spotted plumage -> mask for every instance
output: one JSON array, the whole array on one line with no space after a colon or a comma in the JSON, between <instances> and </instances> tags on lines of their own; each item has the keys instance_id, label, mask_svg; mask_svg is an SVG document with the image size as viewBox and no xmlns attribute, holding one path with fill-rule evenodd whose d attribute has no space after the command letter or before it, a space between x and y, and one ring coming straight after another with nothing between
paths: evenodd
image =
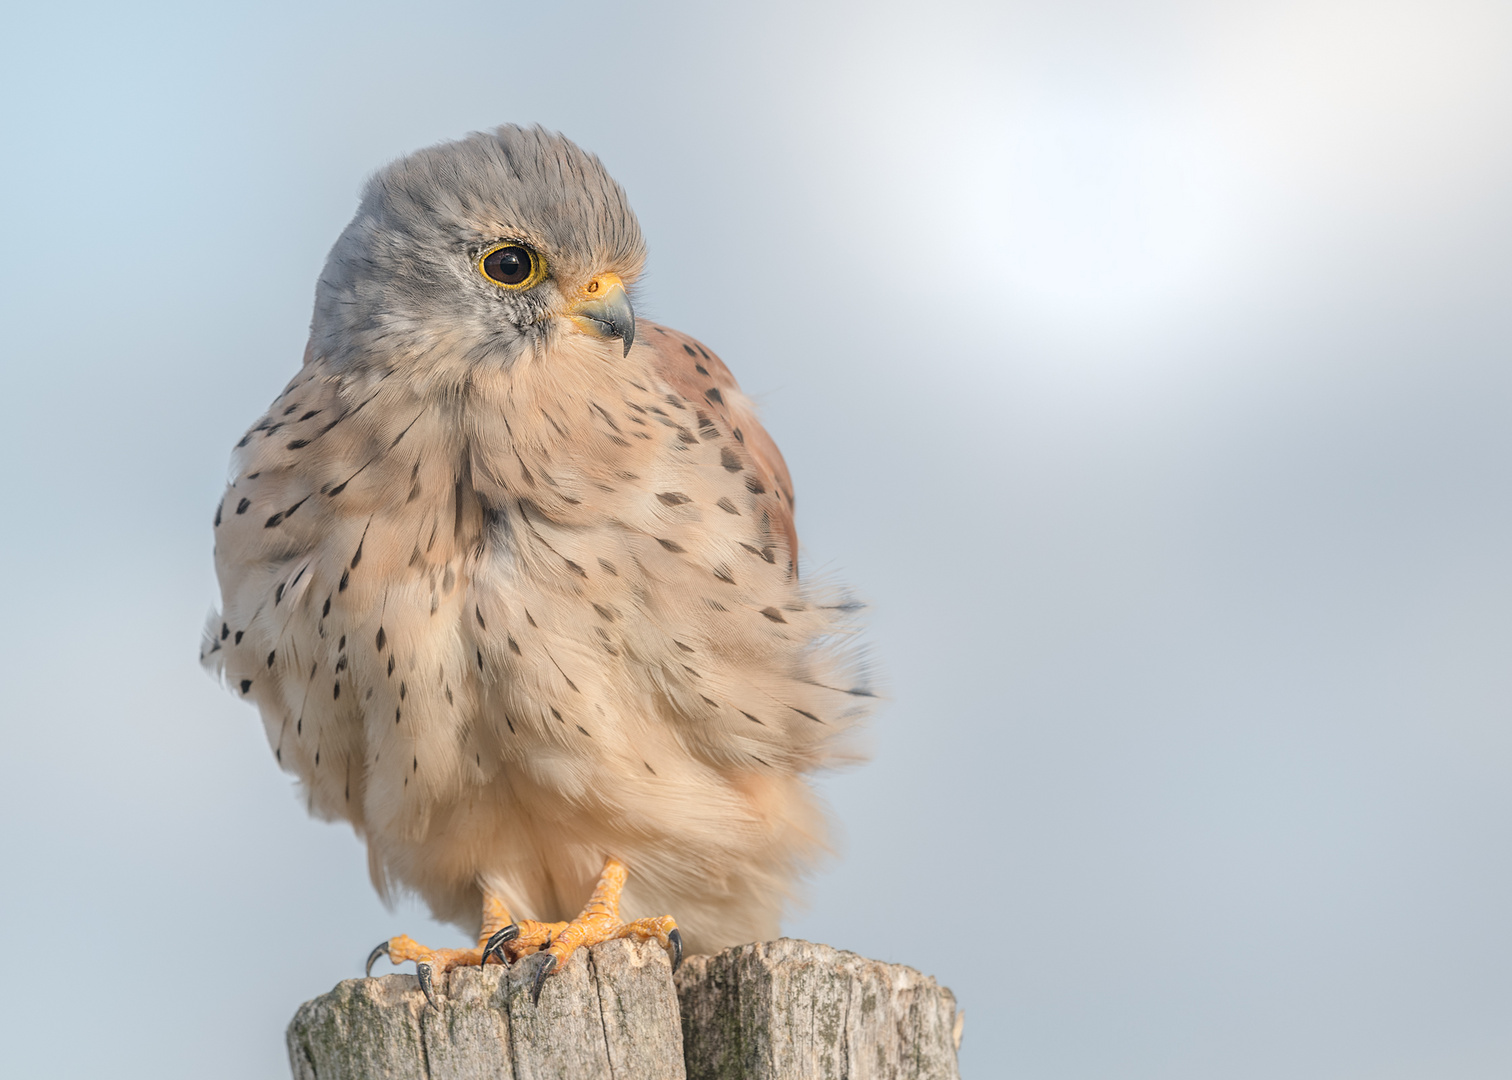
<instances>
[{"instance_id":1,"label":"spotted plumage","mask_svg":"<svg viewBox=\"0 0 1512 1080\"><path fill-rule=\"evenodd\" d=\"M230 484L213 517L222 606L206 636L206 660L259 709L277 761L299 779L311 813L349 821L366 841L374 884L417 891L438 917L477 931L485 895L535 920L567 919L580 907L609 857L629 868L622 903L632 915L670 910L698 950L772 936L796 879L824 845L825 827L807 776L837 759L870 698L847 645L850 604L799 579L791 483L782 458L724 364L697 340L643 320L628 331L618 281L632 289L645 261L640 230L621 190L594 157L542 130L507 127L404 157L376 175L320 277L309 349L299 373L235 447ZM498 284L478 268L502 244L517 245L545 268L529 288Z\"/></svg>"}]
</instances>

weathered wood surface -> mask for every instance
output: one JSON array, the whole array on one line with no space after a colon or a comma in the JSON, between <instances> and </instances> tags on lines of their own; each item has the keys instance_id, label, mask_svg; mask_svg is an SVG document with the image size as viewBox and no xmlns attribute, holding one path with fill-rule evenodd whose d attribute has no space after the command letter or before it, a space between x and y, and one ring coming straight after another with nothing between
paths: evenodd
<instances>
[{"instance_id":1,"label":"weathered wood surface","mask_svg":"<svg viewBox=\"0 0 1512 1080\"><path fill-rule=\"evenodd\" d=\"M955 1080L962 1019L951 991L911 968L881 963L823 945L787 939L736 947L712 957L691 956L677 975L688 1080L916 1080Z\"/></svg>"},{"instance_id":2,"label":"weathered wood surface","mask_svg":"<svg viewBox=\"0 0 1512 1080\"><path fill-rule=\"evenodd\" d=\"M666 953L655 942L612 941L577 956L544 986L538 1007L530 1004L529 991L537 960L528 959L512 967L464 968L436 981L439 1009L428 1008L412 974L349 980L299 1008L287 1034L294 1080L427 1080L611 1078L618 1080L780 1080L834 1077L855 1080L954 1079L960 1019L950 992L909 968L878 963L824 946L785 939L728 950L714 957L689 957L674 983Z\"/></svg>"},{"instance_id":3,"label":"weathered wood surface","mask_svg":"<svg viewBox=\"0 0 1512 1080\"><path fill-rule=\"evenodd\" d=\"M576 957L544 985L538 1006L531 1004L529 990L538 960L529 958L510 967L460 968L437 980L438 1009L428 1008L413 974L349 980L299 1008L286 1036L295 1080L467 1080L502 1077L523 1080L611 1077L684 1080L678 1007L668 956L658 944L619 940L600 945Z\"/></svg>"}]
</instances>

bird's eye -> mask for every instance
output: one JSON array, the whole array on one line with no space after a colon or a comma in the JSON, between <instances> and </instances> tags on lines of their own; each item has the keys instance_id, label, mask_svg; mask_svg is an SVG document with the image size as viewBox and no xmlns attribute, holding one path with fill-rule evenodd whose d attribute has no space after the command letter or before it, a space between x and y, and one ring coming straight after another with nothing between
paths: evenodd
<instances>
[{"instance_id":1,"label":"bird's eye","mask_svg":"<svg viewBox=\"0 0 1512 1080\"><path fill-rule=\"evenodd\" d=\"M515 289L523 288L537 283L544 275L544 264L540 257L527 247L516 243L504 245L486 252L480 261L479 268L482 274L496 284Z\"/></svg>"}]
</instances>

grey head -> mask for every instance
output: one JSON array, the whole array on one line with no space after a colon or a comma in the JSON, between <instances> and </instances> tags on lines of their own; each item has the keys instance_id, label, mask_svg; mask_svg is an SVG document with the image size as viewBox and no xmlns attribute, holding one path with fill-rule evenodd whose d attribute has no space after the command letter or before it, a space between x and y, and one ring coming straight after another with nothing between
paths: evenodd
<instances>
[{"instance_id":1,"label":"grey head","mask_svg":"<svg viewBox=\"0 0 1512 1080\"><path fill-rule=\"evenodd\" d=\"M598 160L564 137L541 128L509 125L415 152L386 166L369 180L357 212L331 250L317 286L312 332L313 353L346 371L402 372L444 383L463 378L471 365L507 365L525 350L550 343L551 335L574 329L620 339L627 354L633 334L633 314L625 289L633 285L645 264L644 240L624 193Z\"/></svg>"}]
</instances>

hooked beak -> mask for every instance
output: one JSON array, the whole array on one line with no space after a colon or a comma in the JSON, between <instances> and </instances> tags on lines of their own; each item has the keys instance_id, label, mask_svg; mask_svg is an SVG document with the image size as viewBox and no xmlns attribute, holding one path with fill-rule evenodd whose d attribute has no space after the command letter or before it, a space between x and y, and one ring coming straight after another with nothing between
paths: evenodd
<instances>
[{"instance_id":1,"label":"hooked beak","mask_svg":"<svg viewBox=\"0 0 1512 1080\"><path fill-rule=\"evenodd\" d=\"M619 338L623 343L624 355L628 355L634 339L635 327L634 312L621 279L615 273L604 273L594 277L578 291L576 298L568 305L568 313L574 323L585 332L604 338Z\"/></svg>"}]
</instances>

